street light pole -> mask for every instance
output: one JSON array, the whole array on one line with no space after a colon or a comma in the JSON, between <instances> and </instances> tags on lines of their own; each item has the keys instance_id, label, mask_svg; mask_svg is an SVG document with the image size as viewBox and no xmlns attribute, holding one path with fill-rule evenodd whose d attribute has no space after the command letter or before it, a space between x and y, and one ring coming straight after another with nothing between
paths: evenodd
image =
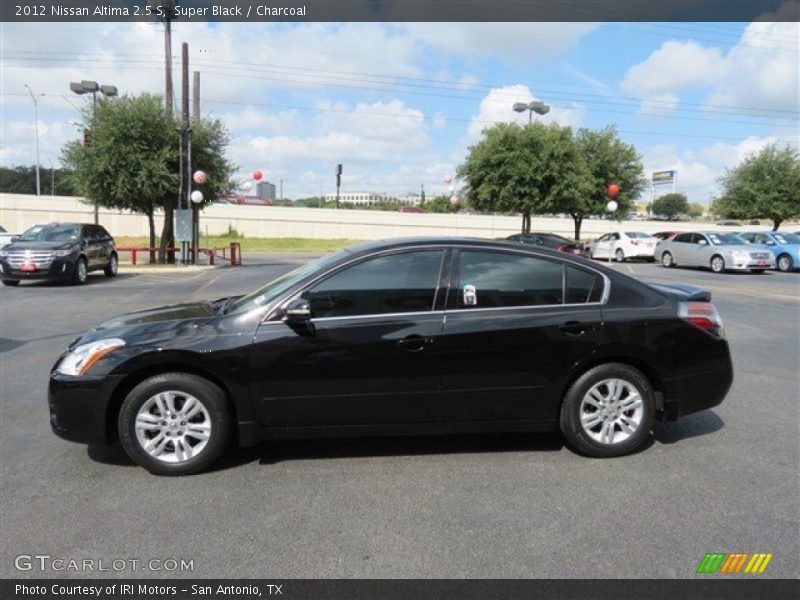
<instances>
[{"instance_id":1,"label":"street light pole","mask_svg":"<svg viewBox=\"0 0 800 600\"><path fill-rule=\"evenodd\" d=\"M36 166L36 193L38 197L41 194L40 177L39 139L38 128L38 102L29 85L28 84L24 84L28 91L32 99L34 105L35 127Z\"/></svg>"},{"instance_id":2,"label":"street light pole","mask_svg":"<svg viewBox=\"0 0 800 600\"><path fill-rule=\"evenodd\" d=\"M532 117L533 113L544 115L550 111L550 106L543 102L539 101L532 101L530 102L520 102L514 103L513 108L514 111L520 113L527 111L529 112L529 124L532 124Z\"/></svg>"}]
</instances>

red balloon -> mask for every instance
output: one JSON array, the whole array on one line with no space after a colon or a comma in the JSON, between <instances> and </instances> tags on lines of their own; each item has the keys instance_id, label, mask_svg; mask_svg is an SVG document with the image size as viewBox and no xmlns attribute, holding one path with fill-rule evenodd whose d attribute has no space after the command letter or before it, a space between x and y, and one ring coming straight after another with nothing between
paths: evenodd
<instances>
[{"instance_id":1,"label":"red balloon","mask_svg":"<svg viewBox=\"0 0 800 600\"><path fill-rule=\"evenodd\" d=\"M608 194L611 198L615 198L619 193L620 189L619 185L615 184L610 184L607 189Z\"/></svg>"},{"instance_id":2,"label":"red balloon","mask_svg":"<svg viewBox=\"0 0 800 600\"><path fill-rule=\"evenodd\" d=\"M263 175L261 171L255 171L254 173L253 171L252 178L257 181L258 181L262 179Z\"/></svg>"}]
</instances>

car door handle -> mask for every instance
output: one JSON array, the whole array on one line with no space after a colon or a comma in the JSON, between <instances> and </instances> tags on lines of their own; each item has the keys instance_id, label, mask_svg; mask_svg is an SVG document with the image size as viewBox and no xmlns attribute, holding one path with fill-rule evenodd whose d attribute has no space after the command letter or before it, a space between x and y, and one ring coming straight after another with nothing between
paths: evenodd
<instances>
[{"instance_id":1,"label":"car door handle","mask_svg":"<svg viewBox=\"0 0 800 600\"><path fill-rule=\"evenodd\" d=\"M435 338L425 337L417 335L412 335L397 341L397 347L409 352L419 352L425 349L425 347L429 346L435 343Z\"/></svg>"},{"instance_id":2,"label":"car door handle","mask_svg":"<svg viewBox=\"0 0 800 600\"><path fill-rule=\"evenodd\" d=\"M588 331L595 329L595 324L572 321L564 324L559 327L559 330L567 335L574 336L582 336Z\"/></svg>"}]
</instances>

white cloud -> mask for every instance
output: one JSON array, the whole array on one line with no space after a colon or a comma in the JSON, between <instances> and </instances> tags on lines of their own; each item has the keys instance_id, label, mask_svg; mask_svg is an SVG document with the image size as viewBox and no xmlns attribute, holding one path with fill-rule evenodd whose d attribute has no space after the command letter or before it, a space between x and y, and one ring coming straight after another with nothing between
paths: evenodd
<instances>
[{"instance_id":1,"label":"white cloud","mask_svg":"<svg viewBox=\"0 0 800 600\"><path fill-rule=\"evenodd\" d=\"M643 99L640 113L655 116L672 114L681 92L690 88L709 89L705 104L710 111L723 106L778 110L797 113L800 108L800 62L797 57L800 50L800 29L795 22L757 22L748 24L737 44L725 54L720 48L704 46L694 41L667 41L644 61L629 68L621 85L623 92ZM796 3L784 3L780 11L796 10ZM653 102L667 98L667 103ZM768 14L762 18L776 18Z\"/></svg>"}]
</instances>

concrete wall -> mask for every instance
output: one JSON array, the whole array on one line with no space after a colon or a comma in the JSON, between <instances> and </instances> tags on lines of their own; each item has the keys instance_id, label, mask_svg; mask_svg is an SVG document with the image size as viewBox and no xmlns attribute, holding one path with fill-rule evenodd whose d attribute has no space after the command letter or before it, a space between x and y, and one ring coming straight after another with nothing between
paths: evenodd
<instances>
[{"instance_id":1,"label":"concrete wall","mask_svg":"<svg viewBox=\"0 0 800 600\"><path fill-rule=\"evenodd\" d=\"M344 210L228 205L213 205L202 211L200 228L212 235L225 232L230 224L248 237L282 237L374 239L402 236L433 235L456 235L494 238L520 232L521 217L456 214L428 214L359 210ZM71 197L0 194L0 224L11 232L18 233L37 223L60 221L93 222L93 207L82 203L80 198ZM100 209L100 222L115 236L144 236L149 233L146 216L123 212ZM654 233L665 230L691 230L702 226L695 223L673 223L642 221L626 221L621 224L623 229ZM572 237L574 232L572 219L566 218L541 218L532 218L532 230L553 232ZM620 226L603 220L585 220L582 227L582 239L591 239ZM159 213L156 218L159 233L163 217Z\"/></svg>"}]
</instances>

